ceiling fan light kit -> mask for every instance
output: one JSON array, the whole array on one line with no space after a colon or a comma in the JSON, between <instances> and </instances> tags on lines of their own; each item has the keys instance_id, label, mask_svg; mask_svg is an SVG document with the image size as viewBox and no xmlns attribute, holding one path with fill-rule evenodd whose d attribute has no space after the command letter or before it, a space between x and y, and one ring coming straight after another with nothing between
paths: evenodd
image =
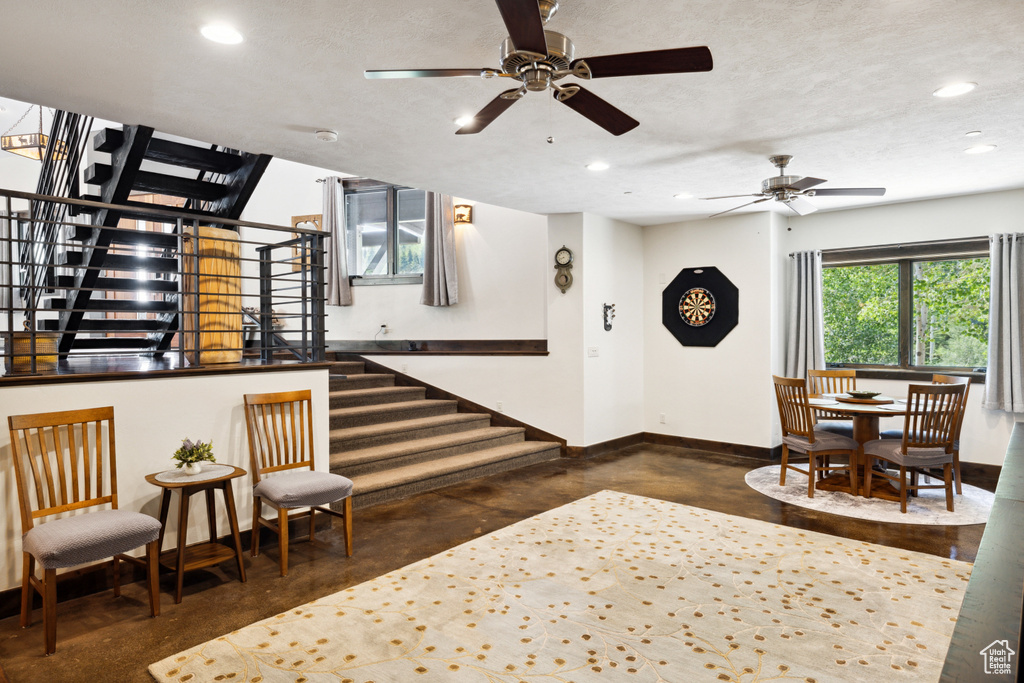
<instances>
[{"instance_id":1,"label":"ceiling fan light kit","mask_svg":"<svg viewBox=\"0 0 1024 683\"><path fill-rule=\"evenodd\" d=\"M559 4L556 0L494 0L509 35L499 47L500 68L375 70L366 70L363 75L368 79L457 77L508 78L519 82L518 87L502 92L455 134L478 134L528 92L542 92L551 89L555 99L614 135L621 135L637 127L639 122L588 90L577 84L560 85L556 82L568 76L584 80L599 78L710 71L714 65L710 50L705 46L619 54L576 59L574 45L566 35L543 28L557 11Z\"/></svg>"},{"instance_id":2,"label":"ceiling fan light kit","mask_svg":"<svg viewBox=\"0 0 1024 683\"><path fill-rule=\"evenodd\" d=\"M816 211L817 207L806 198L817 196L884 196L885 188L814 188L828 181L818 178L787 175L785 169L793 157L789 155L773 155L768 160L779 169L779 175L762 180L761 193L733 195L699 198L703 200L749 197L756 197L757 199L709 216L716 217L749 206L774 199L785 204L795 213L802 216Z\"/></svg>"}]
</instances>

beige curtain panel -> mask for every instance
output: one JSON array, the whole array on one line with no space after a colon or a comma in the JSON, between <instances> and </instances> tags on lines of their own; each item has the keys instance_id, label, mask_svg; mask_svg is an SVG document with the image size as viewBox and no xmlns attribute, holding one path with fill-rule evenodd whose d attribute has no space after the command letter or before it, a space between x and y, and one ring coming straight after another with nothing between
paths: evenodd
<instances>
[{"instance_id":1,"label":"beige curtain panel","mask_svg":"<svg viewBox=\"0 0 1024 683\"><path fill-rule=\"evenodd\" d=\"M1024 412L1024 331L1024 256L1021 245L1024 234L997 234L990 237L990 258L991 278L988 359L984 399L982 404L983 408L1013 412Z\"/></svg>"},{"instance_id":2,"label":"beige curtain panel","mask_svg":"<svg viewBox=\"0 0 1024 683\"><path fill-rule=\"evenodd\" d=\"M452 196L427 192L426 200L423 291L420 304L441 307L455 305L458 301L458 286L454 224L454 206Z\"/></svg>"},{"instance_id":3,"label":"beige curtain panel","mask_svg":"<svg viewBox=\"0 0 1024 683\"><path fill-rule=\"evenodd\" d=\"M787 335L787 352L785 368L786 377L807 378L807 369L821 369L825 368L824 347L821 251L805 251L792 254L789 312Z\"/></svg>"},{"instance_id":4,"label":"beige curtain panel","mask_svg":"<svg viewBox=\"0 0 1024 683\"><path fill-rule=\"evenodd\" d=\"M341 178L335 176L325 179L323 194L323 230L329 232L331 236L326 239L327 303L334 306L352 306L352 296L349 278L345 228L346 221L345 214L344 188Z\"/></svg>"}]
</instances>

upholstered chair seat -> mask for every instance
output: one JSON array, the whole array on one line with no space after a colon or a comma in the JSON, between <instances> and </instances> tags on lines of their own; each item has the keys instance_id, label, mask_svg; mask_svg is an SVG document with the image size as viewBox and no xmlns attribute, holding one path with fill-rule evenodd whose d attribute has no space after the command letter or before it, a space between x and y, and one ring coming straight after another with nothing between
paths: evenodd
<instances>
[{"instance_id":1,"label":"upholstered chair seat","mask_svg":"<svg viewBox=\"0 0 1024 683\"><path fill-rule=\"evenodd\" d=\"M100 561L145 545L158 539L161 527L159 521L149 515L123 510L112 509L97 511L47 522L34 527L23 535L23 549L34 557L43 569L63 568Z\"/></svg>"},{"instance_id":2,"label":"upholstered chair seat","mask_svg":"<svg viewBox=\"0 0 1024 683\"><path fill-rule=\"evenodd\" d=\"M253 495L266 501L276 507L293 508L328 505L351 495L353 487L352 481L342 476L326 472L310 470L292 470L269 475L254 487Z\"/></svg>"}]
</instances>

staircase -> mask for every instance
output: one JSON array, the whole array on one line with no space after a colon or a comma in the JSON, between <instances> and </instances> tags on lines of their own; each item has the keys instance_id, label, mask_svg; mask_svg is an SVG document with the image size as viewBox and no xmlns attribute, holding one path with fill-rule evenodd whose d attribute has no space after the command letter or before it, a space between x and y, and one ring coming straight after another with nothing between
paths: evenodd
<instances>
[{"instance_id":1,"label":"staircase","mask_svg":"<svg viewBox=\"0 0 1024 683\"><path fill-rule=\"evenodd\" d=\"M210 218L238 219L272 157L213 147L203 147L155 137L153 128L127 125L122 129L105 128L93 137L94 150L110 154L110 163L92 163L84 173L84 182L99 187L99 194L84 195L80 198L128 207L120 211L79 207L77 214L91 214L91 225L76 225L67 239L80 245L79 249L66 251L60 264L73 274L57 276L56 287L66 291L49 302L50 309L59 311L59 318L41 321L43 329L60 332L59 352L63 357L74 350L133 349L161 354L169 349L178 325L179 280L178 233L117 228L121 218L154 221L152 214L131 211L133 207L155 208L153 204L132 201L133 194L142 193L182 198L184 211Z\"/></svg>"},{"instance_id":2,"label":"staircase","mask_svg":"<svg viewBox=\"0 0 1024 683\"><path fill-rule=\"evenodd\" d=\"M330 391L330 471L350 478L354 483L353 505L358 508L398 499L470 479L554 459L560 457L560 443L526 441L523 427L491 427L491 416L483 413L458 413L456 400L432 400L426 398L426 387L395 386L395 375L366 373L362 362L335 362L331 368Z\"/></svg>"}]
</instances>

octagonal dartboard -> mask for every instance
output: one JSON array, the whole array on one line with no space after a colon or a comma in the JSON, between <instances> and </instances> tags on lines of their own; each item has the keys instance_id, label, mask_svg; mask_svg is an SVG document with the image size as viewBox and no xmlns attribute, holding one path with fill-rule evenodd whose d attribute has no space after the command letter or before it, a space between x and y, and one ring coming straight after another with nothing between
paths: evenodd
<instances>
[{"instance_id":1,"label":"octagonal dartboard","mask_svg":"<svg viewBox=\"0 0 1024 683\"><path fill-rule=\"evenodd\" d=\"M738 324L738 288L715 267L684 268L663 291L663 324L683 346L716 346Z\"/></svg>"}]
</instances>

